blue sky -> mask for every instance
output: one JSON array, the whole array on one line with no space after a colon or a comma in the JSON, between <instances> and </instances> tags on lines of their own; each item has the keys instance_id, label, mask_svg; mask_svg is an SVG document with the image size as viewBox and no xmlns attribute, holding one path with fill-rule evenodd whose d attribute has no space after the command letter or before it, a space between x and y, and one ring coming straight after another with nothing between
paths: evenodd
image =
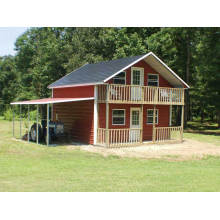
<instances>
[{"instance_id":1,"label":"blue sky","mask_svg":"<svg viewBox=\"0 0 220 220\"><path fill-rule=\"evenodd\" d=\"M14 45L16 41L17 38L29 28L23 27L0 27L0 56L9 55L14 55L16 51L14 51Z\"/></svg>"}]
</instances>

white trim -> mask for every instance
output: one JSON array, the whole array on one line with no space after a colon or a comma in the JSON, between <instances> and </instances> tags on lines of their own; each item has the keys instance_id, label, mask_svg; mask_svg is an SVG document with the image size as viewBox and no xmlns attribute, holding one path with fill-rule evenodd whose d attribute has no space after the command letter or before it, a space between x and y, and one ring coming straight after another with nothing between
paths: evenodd
<instances>
[{"instance_id":1,"label":"white trim","mask_svg":"<svg viewBox=\"0 0 220 220\"><path fill-rule=\"evenodd\" d=\"M131 67L131 85L133 85L133 71L136 70L140 70L140 86L144 86L144 68L140 67Z\"/></svg>"},{"instance_id":2,"label":"white trim","mask_svg":"<svg viewBox=\"0 0 220 220\"><path fill-rule=\"evenodd\" d=\"M93 121L94 125L93 126L94 130L93 135L94 133L94 145L98 144L97 143L97 137L98 121L98 100L97 102L98 96L98 88L99 87L95 86L94 91L94 116Z\"/></svg>"},{"instance_id":3,"label":"white trim","mask_svg":"<svg viewBox=\"0 0 220 220\"><path fill-rule=\"evenodd\" d=\"M142 56L142 57L131 63L117 72L112 75L104 80L104 82L106 82L112 78L119 73L125 70L138 62L150 55L152 52L150 52L146 54Z\"/></svg>"},{"instance_id":4,"label":"white trim","mask_svg":"<svg viewBox=\"0 0 220 220\"><path fill-rule=\"evenodd\" d=\"M147 116L148 118L148 110L150 110L154 111L154 109L146 109L146 124L153 125L153 121L152 123L148 123ZM156 112L157 117L154 119L157 119L157 121L158 122L154 123L158 125L159 117L159 109L155 109L157 113Z\"/></svg>"},{"instance_id":5,"label":"white trim","mask_svg":"<svg viewBox=\"0 0 220 220\"><path fill-rule=\"evenodd\" d=\"M120 70L104 80L104 82L106 82L112 78L119 73L125 70L138 62L142 60L151 55L155 57L153 58L156 58L162 65L168 69L171 73L172 74L179 80L188 88L190 88L188 84L185 82L172 70L161 60L152 52L150 52L148 53L130 64Z\"/></svg>"},{"instance_id":6,"label":"white trim","mask_svg":"<svg viewBox=\"0 0 220 220\"><path fill-rule=\"evenodd\" d=\"M151 75L157 75L158 79L158 83L157 87L159 87L159 77L160 79L159 74L155 73L148 73L147 76L147 86L149 86L148 83L148 76Z\"/></svg>"},{"instance_id":7,"label":"white trim","mask_svg":"<svg viewBox=\"0 0 220 220\"><path fill-rule=\"evenodd\" d=\"M133 128L131 127L132 123L132 110L138 110L139 112L139 127L141 130L141 120L143 120L141 116L141 107L131 107L130 110L130 128Z\"/></svg>"},{"instance_id":8,"label":"white trim","mask_svg":"<svg viewBox=\"0 0 220 220\"><path fill-rule=\"evenodd\" d=\"M84 83L80 84L78 84L70 85L72 84L68 85L63 85L51 87L47 87L50 89L54 89L53 88L55 89L57 88L61 88L76 87L88 86L93 85L100 85L105 83L102 82L98 82L94 83L86 83L82 84Z\"/></svg>"},{"instance_id":9,"label":"white trim","mask_svg":"<svg viewBox=\"0 0 220 220\"><path fill-rule=\"evenodd\" d=\"M94 97L90 97L86 98L72 98L74 99L69 98L65 99L61 98L61 100L55 100L40 102L39 101L33 102L26 101L16 102L10 103L11 105L15 105L19 104L23 105L34 104L44 104L59 103L72 102L77 101L92 100L94 100Z\"/></svg>"},{"instance_id":10,"label":"white trim","mask_svg":"<svg viewBox=\"0 0 220 220\"><path fill-rule=\"evenodd\" d=\"M119 74L124 72L125 74L125 84L121 84L122 85L126 85L127 79L126 81L127 76L127 72L125 71L123 71L118 74L119 76ZM111 79L114 81L114 77ZM114 82L112 83L115 84ZM120 85L120 84L116 84L119 85Z\"/></svg>"},{"instance_id":11,"label":"white trim","mask_svg":"<svg viewBox=\"0 0 220 220\"><path fill-rule=\"evenodd\" d=\"M126 109L112 109L112 125L117 126L126 125ZM113 124L113 111L115 110L123 110L124 112L124 124Z\"/></svg>"}]
</instances>

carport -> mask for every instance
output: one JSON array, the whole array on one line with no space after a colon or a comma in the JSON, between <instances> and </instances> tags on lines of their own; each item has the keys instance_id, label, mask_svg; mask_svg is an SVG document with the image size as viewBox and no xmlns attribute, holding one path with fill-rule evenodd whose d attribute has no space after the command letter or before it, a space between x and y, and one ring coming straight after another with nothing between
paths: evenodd
<instances>
[{"instance_id":1,"label":"carport","mask_svg":"<svg viewBox=\"0 0 220 220\"><path fill-rule=\"evenodd\" d=\"M49 145L49 120L50 122L49 111L50 105L52 105L56 103L61 103L72 102L89 100L93 100L95 98L91 97L87 97L89 98L48 98L32 100L24 101L13 102L9 104L13 105L20 105L20 127L19 131L20 135L20 139L22 139L22 105L27 105L28 107L28 130L27 141L30 142L30 137L29 133L30 129L30 105L36 105L37 107L36 126L37 124L36 133L36 143L39 144L39 127L38 129L39 123L39 105L47 105L47 112L46 125L47 123L46 130L46 143L48 147ZM14 110L13 108L13 112L12 129L13 137L15 137L15 117ZM51 113L51 118L53 118L53 110Z\"/></svg>"}]
</instances>

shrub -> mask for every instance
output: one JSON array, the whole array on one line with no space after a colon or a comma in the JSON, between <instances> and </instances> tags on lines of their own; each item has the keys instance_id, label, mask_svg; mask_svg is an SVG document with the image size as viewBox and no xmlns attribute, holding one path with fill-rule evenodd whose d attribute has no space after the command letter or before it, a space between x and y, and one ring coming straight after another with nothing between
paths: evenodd
<instances>
[{"instance_id":1,"label":"shrub","mask_svg":"<svg viewBox=\"0 0 220 220\"><path fill-rule=\"evenodd\" d=\"M37 116L37 110L32 110L34 111L30 111L30 119L31 121L35 121Z\"/></svg>"},{"instance_id":2,"label":"shrub","mask_svg":"<svg viewBox=\"0 0 220 220\"><path fill-rule=\"evenodd\" d=\"M4 112L3 117L6 121L7 120L12 121L13 117L13 112L11 108L9 108Z\"/></svg>"}]
</instances>

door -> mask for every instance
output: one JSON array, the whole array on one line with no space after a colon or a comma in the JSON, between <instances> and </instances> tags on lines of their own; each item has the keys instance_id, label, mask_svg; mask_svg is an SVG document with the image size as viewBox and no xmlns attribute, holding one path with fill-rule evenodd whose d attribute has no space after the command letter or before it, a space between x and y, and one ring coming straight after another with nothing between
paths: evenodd
<instances>
[{"instance_id":1,"label":"door","mask_svg":"<svg viewBox=\"0 0 220 220\"><path fill-rule=\"evenodd\" d=\"M130 113L130 141L133 142L140 142L141 123L142 118L141 115L141 108L131 108Z\"/></svg>"},{"instance_id":2,"label":"door","mask_svg":"<svg viewBox=\"0 0 220 220\"><path fill-rule=\"evenodd\" d=\"M131 86L131 100L136 101L142 100L141 99L142 95L142 90L141 86L145 85L144 84L144 70L143 68L133 67L131 69L131 85L135 85L133 86Z\"/></svg>"}]
</instances>

